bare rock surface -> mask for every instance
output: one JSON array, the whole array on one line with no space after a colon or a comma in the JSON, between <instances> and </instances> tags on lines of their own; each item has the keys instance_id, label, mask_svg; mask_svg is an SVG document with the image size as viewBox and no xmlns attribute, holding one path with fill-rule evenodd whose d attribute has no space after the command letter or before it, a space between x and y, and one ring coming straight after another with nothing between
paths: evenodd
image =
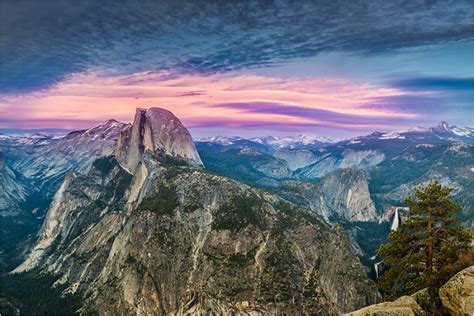
<instances>
[{"instance_id":1,"label":"bare rock surface","mask_svg":"<svg viewBox=\"0 0 474 316\"><path fill-rule=\"evenodd\" d=\"M410 296L403 296L398 299L392 302L385 302L369 306L353 312L344 315L351 316L419 316L428 315L418 304L414 298Z\"/></svg>"},{"instance_id":2,"label":"bare rock surface","mask_svg":"<svg viewBox=\"0 0 474 316\"><path fill-rule=\"evenodd\" d=\"M452 316L461 316L474 315L474 265L461 271L454 276L440 289L439 293L443 306L448 309Z\"/></svg>"},{"instance_id":3,"label":"bare rock surface","mask_svg":"<svg viewBox=\"0 0 474 316\"><path fill-rule=\"evenodd\" d=\"M133 125L121 133L115 150L115 154L119 162L125 166L129 171L134 172L142 160L143 153L147 150L160 154L165 154L188 161L191 165L201 166L202 163L193 141L188 131L181 123L177 117L167 110L159 108L150 108L148 109L137 109Z\"/></svg>"},{"instance_id":4,"label":"bare rock surface","mask_svg":"<svg viewBox=\"0 0 474 316\"><path fill-rule=\"evenodd\" d=\"M323 178L312 199L312 209L329 221L333 218L347 220L352 222L359 221L376 221L378 217L375 206L371 198L366 177L364 171L359 169L349 169L338 169L329 173Z\"/></svg>"}]
</instances>

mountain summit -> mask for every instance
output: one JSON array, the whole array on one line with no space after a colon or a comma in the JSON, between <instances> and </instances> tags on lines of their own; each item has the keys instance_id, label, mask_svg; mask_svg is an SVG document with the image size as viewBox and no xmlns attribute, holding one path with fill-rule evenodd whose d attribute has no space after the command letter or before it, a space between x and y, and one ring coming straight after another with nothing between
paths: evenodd
<instances>
[{"instance_id":1,"label":"mountain summit","mask_svg":"<svg viewBox=\"0 0 474 316\"><path fill-rule=\"evenodd\" d=\"M179 119L170 112L164 109L153 107L155 108L144 109L140 108L136 110L134 121L132 126L125 130L120 134L115 152L117 158L120 163L130 171L134 172L142 159L144 152L148 150L157 154L170 156L184 160L194 166L203 166L190 134L182 124Z\"/></svg>"}]
</instances>

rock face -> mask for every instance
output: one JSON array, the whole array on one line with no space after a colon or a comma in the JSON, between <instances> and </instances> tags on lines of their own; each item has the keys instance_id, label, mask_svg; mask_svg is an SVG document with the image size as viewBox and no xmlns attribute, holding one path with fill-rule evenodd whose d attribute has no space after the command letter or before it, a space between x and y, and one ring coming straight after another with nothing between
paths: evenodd
<instances>
[{"instance_id":1,"label":"rock face","mask_svg":"<svg viewBox=\"0 0 474 316\"><path fill-rule=\"evenodd\" d=\"M296 207L275 197L234 181L188 167L165 166L147 156L144 162L150 170L150 187L143 187L145 199L135 207L135 201L129 200L134 179L112 159L99 161L87 176L75 175L68 177L53 203L37 244L27 261L18 268L16 272L38 267L61 274L87 298L83 313L93 312L119 314L152 314L157 311L164 314L178 314L208 312L222 314L237 311L266 313L304 313L337 314L374 302L377 292L354 253L342 230L331 230Z\"/></svg>"},{"instance_id":2,"label":"rock face","mask_svg":"<svg viewBox=\"0 0 474 316\"><path fill-rule=\"evenodd\" d=\"M275 196L230 179L208 173L201 169L194 156L178 151L171 153L174 157L187 158L188 165L177 165L161 158L162 151L145 150L134 168L135 158L128 159L134 152L132 139L136 136L131 133L118 144L117 158L110 156L96 160L87 175L73 174L67 177L54 199L36 245L26 261L14 271L19 272L34 268L45 269L59 274L72 284L71 291L77 291L86 299L80 313L119 314L226 314L234 312L261 314L303 314L337 315L377 301L378 294L372 281L368 279L347 238L341 228L333 230L305 211ZM138 149L151 146L146 137L141 137ZM151 144L168 144L170 148L178 148L169 143L153 138ZM130 174L122 164L136 171ZM166 135L173 139L180 139L178 135ZM131 140L123 150L126 138Z\"/></svg>"},{"instance_id":3,"label":"rock face","mask_svg":"<svg viewBox=\"0 0 474 316\"><path fill-rule=\"evenodd\" d=\"M469 316L474 315L474 265L459 272L440 288L439 294L443 307L453 316ZM353 312L346 314L352 316L387 315L392 315L396 316L401 315L425 315L432 314L423 310L420 305L429 310L435 308L427 288L417 292L410 296L404 296L393 302L386 302L369 306Z\"/></svg>"},{"instance_id":4,"label":"rock face","mask_svg":"<svg viewBox=\"0 0 474 316\"><path fill-rule=\"evenodd\" d=\"M142 159L143 153L147 150L157 153L162 153L188 161L192 165L198 166L203 165L190 135L186 128L182 125L178 118L168 111L160 108L150 108L148 109L137 109L134 121L132 126L121 133L116 147L115 154L120 163L133 173L135 171Z\"/></svg>"},{"instance_id":5,"label":"rock face","mask_svg":"<svg viewBox=\"0 0 474 316\"><path fill-rule=\"evenodd\" d=\"M276 157L287 161L290 170L294 171L312 164L318 161L320 159L312 151L304 149L297 150L287 149L282 149L276 151L273 155Z\"/></svg>"},{"instance_id":6,"label":"rock face","mask_svg":"<svg viewBox=\"0 0 474 316\"><path fill-rule=\"evenodd\" d=\"M474 145L460 142L452 142L440 144L422 144L408 148L401 153L383 162L369 170L369 185L374 201L380 206L384 208L396 205L402 205L405 198L413 192L414 187L435 180L446 186L452 187L453 200L463 206L461 217L464 226L474 228L474 196L471 189L474 182Z\"/></svg>"},{"instance_id":7,"label":"rock face","mask_svg":"<svg viewBox=\"0 0 474 316\"><path fill-rule=\"evenodd\" d=\"M417 316L428 315L418 304L414 298L410 296L403 296L393 302L385 302L369 306L353 312L344 315L351 316L373 316L377 315L390 316Z\"/></svg>"},{"instance_id":8,"label":"rock face","mask_svg":"<svg viewBox=\"0 0 474 316\"><path fill-rule=\"evenodd\" d=\"M378 164L383 161L386 157L384 153L378 150L364 150L344 149L337 147L334 149L326 148L322 149L317 160L313 163L299 169L297 173L302 177L310 179L322 177L334 170L341 168L367 168Z\"/></svg>"},{"instance_id":9,"label":"rock face","mask_svg":"<svg viewBox=\"0 0 474 316\"><path fill-rule=\"evenodd\" d=\"M17 214L20 208L19 204L25 201L27 197L28 192L30 188L27 182L22 179L21 175L13 171L10 167L5 164L4 157L2 152L0 152L0 216L9 216Z\"/></svg>"},{"instance_id":10,"label":"rock face","mask_svg":"<svg viewBox=\"0 0 474 316\"><path fill-rule=\"evenodd\" d=\"M443 306L448 309L452 316L463 316L474 315L474 265L461 271L454 276L440 289L439 293Z\"/></svg>"},{"instance_id":11,"label":"rock face","mask_svg":"<svg viewBox=\"0 0 474 316\"><path fill-rule=\"evenodd\" d=\"M114 120L110 120L86 130L72 132L65 136L56 138L52 137L37 135L15 139L8 139L8 143L0 141L0 148L8 159L10 169L16 173L20 178L24 179L24 183L17 181L17 185L30 184L32 189L26 194L35 197L33 202L38 202L39 198L51 199L61 184L67 173L71 171L86 172L95 159L112 154L120 131L129 126ZM0 208L0 212L5 210Z\"/></svg>"},{"instance_id":12,"label":"rock face","mask_svg":"<svg viewBox=\"0 0 474 316\"><path fill-rule=\"evenodd\" d=\"M332 219L344 219L351 222L360 221L377 221L377 215L375 205L371 199L364 171L357 169L339 169L330 173L324 177L312 200L312 209L320 213L323 217L329 221Z\"/></svg>"},{"instance_id":13,"label":"rock face","mask_svg":"<svg viewBox=\"0 0 474 316\"><path fill-rule=\"evenodd\" d=\"M3 170L0 174L0 234L0 240L5 241L0 243L0 271L7 272L19 264L24 258L23 256L33 241L34 237L37 233L55 193L57 192L67 174L73 171L87 173L91 165L98 157L106 156L112 154L119 134L122 129L127 128L128 124L120 123L114 120L109 120L88 129L72 132L64 136L32 135L0 135L0 152L3 152L5 161Z\"/></svg>"}]
</instances>

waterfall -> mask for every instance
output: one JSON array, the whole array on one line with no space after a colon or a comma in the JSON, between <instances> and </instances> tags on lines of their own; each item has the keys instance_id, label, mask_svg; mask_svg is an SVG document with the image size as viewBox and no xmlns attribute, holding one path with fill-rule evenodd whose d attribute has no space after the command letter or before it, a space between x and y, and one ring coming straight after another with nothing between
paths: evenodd
<instances>
[{"instance_id":1,"label":"waterfall","mask_svg":"<svg viewBox=\"0 0 474 316\"><path fill-rule=\"evenodd\" d=\"M382 261L375 263L374 266L376 277L377 280L379 277L379 265L382 264L383 261Z\"/></svg>"},{"instance_id":2,"label":"waterfall","mask_svg":"<svg viewBox=\"0 0 474 316\"><path fill-rule=\"evenodd\" d=\"M398 208L395 208L395 212L393 221L391 227L391 231L396 231L398 228L400 223L400 219L399 215Z\"/></svg>"}]
</instances>

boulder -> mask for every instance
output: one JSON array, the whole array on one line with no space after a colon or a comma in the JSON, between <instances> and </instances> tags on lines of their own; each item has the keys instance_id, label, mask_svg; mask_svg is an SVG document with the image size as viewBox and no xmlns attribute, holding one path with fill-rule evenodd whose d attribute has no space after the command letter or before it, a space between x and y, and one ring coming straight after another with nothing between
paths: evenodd
<instances>
[{"instance_id":1,"label":"boulder","mask_svg":"<svg viewBox=\"0 0 474 316\"><path fill-rule=\"evenodd\" d=\"M474 315L474 265L461 271L451 278L446 284L442 286L439 292L439 296L444 307L449 310L450 314L455 316L466 315Z\"/></svg>"},{"instance_id":2,"label":"boulder","mask_svg":"<svg viewBox=\"0 0 474 316\"><path fill-rule=\"evenodd\" d=\"M410 296L403 296L393 302L385 302L369 306L345 315L349 316L415 316L428 315L423 310L418 304L414 298Z\"/></svg>"}]
</instances>

